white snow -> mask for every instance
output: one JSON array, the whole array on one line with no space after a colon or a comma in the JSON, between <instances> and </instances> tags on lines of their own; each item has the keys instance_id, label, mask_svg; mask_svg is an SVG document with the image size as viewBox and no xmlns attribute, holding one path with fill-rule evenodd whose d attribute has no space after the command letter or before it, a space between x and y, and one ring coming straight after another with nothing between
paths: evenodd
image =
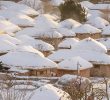
<instances>
[{"instance_id":1,"label":"white snow","mask_svg":"<svg viewBox=\"0 0 110 100\"><path fill-rule=\"evenodd\" d=\"M103 27L102 35L110 35L110 25L108 27L107 25L104 29Z\"/></svg>"},{"instance_id":2,"label":"white snow","mask_svg":"<svg viewBox=\"0 0 110 100\"><path fill-rule=\"evenodd\" d=\"M19 12L30 16L34 16L38 15L38 12L33 9L30 7L26 5L22 4L20 4L8 1L0 1L1 7L1 9L5 9L12 10L16 12Z\"/></svg>"},{"instance_id":3,"label":"white snow","mask_svg":"<svg viewBox=\"0 0 110 100\"><path fill-rule=\"evenodd\" d=\"M5 10L0 10L0 16L1 16L5 19L10 20L8 19L21 15L25 15L22 13L11 10L7 9L3 9Z\"/></svg>"},{"instance_id":4,"label":"white snow","mask_svg":"<svg viewBox=\"0 0 110 100\"><path fill-rule=\"evenodd\" d=\"M88 10L88 14L87 18L88 20L92 18L94 19L94 17L101 17L105 14L98 10Z\"/></svg>"},{"instance_id":5,"label":"white snow","mask_svg":"<svg viewBox=\"0 0 110 100\"><path fill-rule=\"evenodd\" d=\"M20 16L15 16L11 18L10 19L9 21L19 26L23 27L34 26L35 25L34 20L35 19L31 19L33 18L26 16L28 15L18 15Z\"/></svg>"},{"instance_id":6,"label":"white snow","mask_svg":"<svg viewBox=\"0 0 110 100\"><path fill-rule=\"evenodd\" d=\"M102 29L106 27L108 24L109 26L109 22L106 20L100 17L90 17L86 23L90 24L97 28Z\"/></svg>"},{"instance_id":7,"label":"white snow","mask_svg":"<svg viewBox=\"0 0 110 100\"><path fill-rule=\"evenodd\" d=\"M0 29L6 32L10 32L11 33L16 32L20 30L21 30L19 26L18 28L18 26L14 24L9 21L4 20L0 20Z\"/></svg>"},{"instance_id":8,"label":"white snow","mask_svg":"<svg viewBox=\"0 0 110 100\"><path fill-rule=\"evenodd\" d=\"M76 36L75 32L69 29L65 28L58 28L57 31L61 33L64 37L75 37Z\"/></svg>"},{"instance_id":9,"label":"white snow","mask_svg":"<svg viewBox=\"0 0 110 100\"><path fill-rule=\"evenodd\" d=\"M19 46L15 49L13 51L23 52L27 52L34 53L40 56L44 57L43 53L42 53L36 49L35 50L32 46L28 45L29 46Z\"/></svg>"},{"instance_id":10,"label":"white snow","mask_svg":"<svg viewBox=\"0 0 110 100\"><path fill-rule=\"evenodd\" d=\"M0 36L0 40L7 40L12 43L17 45L22 43L21 42L20 40L10 36L11 35L5 34L1 34Z\"/></svg>"},{"instance_id":11,"label":"white snow","mask_svg":"<svg viewBox=\"0 0 110 100\"><path fill-rule=\"evenodd\" d=\"M41 10L42 10L42 4L41 0L22 0L17 3L24 4L25 4L32 8L34 8L36 11Z\"/></svg>"},{"instance_id":12,"label":"white snow","mask_svg":"<svg viewBox=\"0 0 110 100\"><path fill-rule=\"evenodd\" d=\"M52 45L41 40L35 39L27 35L19 35L21 36L16 36L16 38L22 41L21 45L30 45L36 49L37 49L41 51L50 51L54 50L54 47Z\"/></svg>"},{"instance_id":13,"label":"white snow","mask_svg":"<svg viewBox=\"0 0 110 100\"><path fill-rule=\"evenodd\" d=\"M107 50L110 50L110 38L100 38L96 40L106 46Z\"/></svg>"},{"instance_id":14,"label":"white snow","mask_svg":"<svg viewBox=\"0 0 110 100\"><path fill-rule=\"evenodd\" d=\"M73 70L78 70L78 66L80 71L81 70L87 69L93 67L93 65L89 62L86 60L82 58L77 56L78 57L75 57L64 60L58 64L59 68L60 69Z\"/></svg>"},{"instance_id":15,"label":"white snow","mask_svg":"<svg viewBox=\"0 0 110 100\"><path fill-rule=\"evenodd\" d=\"M82 4L80 5L84 7L91 8L93 5L94 7L94 4L88 1L83 1L79 3Z\"/></svg>"},{"instance_id":16,"label":"white snow","mask_svg":"<svg viewBox=\"0 0 110 100\"><path fill-rule=\"evenodd\" d=\"M109 9L110 8L110 4L105 4L101 3L103 4L95 4L95 5L90 7L90 9L95 10L102 10Z\"/></svg>"},{"instance_id":17,"label":"white snow","mask_svg":"<svg viewBox=\"0 0 110 100\"><path fill-rule=\"evenodd\" d=\"M38 16L35 20L35 27L39 28L37 29L47 30L53 28L57 28L58 27L58 23L54 21L48 17L45 16L45 14L42 14ZM41 28L41 26L42 26L42 27Z\"/></svg>"},{"instance_id":18,"label":"white snow","mask_svg":"<svg viewBox=\"0 0 110 100\"><path fill-rule=\"evenodd\" d=\"M67 19L63 21L62 20L59 24L59 27L70 29L77 27L81 25L82 24L72 19Z\"/></svg>"},{"instance_id":19,"label":"white snow","mask_svg":"<svg viewBox=\"0 0 110 100\"><path fill-rule=\"evenodd\" d=\"M83 58L88 61L93 62L91 63L102 64L110 64L110 56L106 54L98 52L85 50L80 50L82 49L78 50L74 50L66 49L63 49L59 50L52 54L47 57L53 61L60 62L66 59L73 58L71 57L79 56Z\"/></svg>"},{"instance_id":20,"label":"white snow","mask_svg":"<svg viewBox=\"0 0 110 100\"><path fill-rule=\"evenodd\" d=\"M33 27L31 28L25 28L22 30L16 33L17 37L19 35L27 35L31 36L35 38L62 38L62 34L61 34L55 29L53 29L41 30L36 27L37 28Z\"/></svg>"},{"instance_id":21,"label":"white snow","mask_svg":"<svg viewBox=\"0 0 110 100\"><path fill-rule=\"evenodd\" d=\"M75 38L66 38L60 43L59 43L58 47L61 48L70 48L75 45L79 42L79 40Z\"/></svg>"},{"instance_id":22,"label":"white snow","mask_svg":"<svg viewBox=\"0 0 110 100\"><path fill-rule=\"evenodd\" d=\"M54 6L58 6L63 3L64 3L64 0L51 0L51 4Z\"/></svg>"},{"instance_id":23,"label":"white snow","mask_svg":"<svg viewBox=\"0 0 110 100\"><path fill-rule=\"evenodd\" d=\"M60 100L58 99L62 98L62 100L72 100L68 98L69 96L69 94L68 94L62 90L57 88L50 84L46 84L48 85L45 85L35 90L33 95L31 99L29 100L37 100L35 99L40 100Z\"/></svg>"},{"instance_id":24,"label":"white snow","mask_svg":"<svg viewBox=\"0 0 110 100\"><path fill-rule=\"evenodd\" d=\"M0 52L2 53L6 53L15 49L16 49L16 45L12 43L7 40L0 40Z\"/></svg>"},{"instance_id":25,"label":"white snow","mask_svg":"<svg viewBox=\"0 0 110 100\"><path fill-rule=\"evenodd\" d=\"M19 67L25 69L35 69L50 68L56 68L57 66L57 64L50 60L46 58L39 55L40 54L30 52L22 51L12 51L14 52L10 52L2 56L0 56L0 61L4 62L2 63L10 67Z\"/></svg>"},{"instance_id":26,"label":"white snow","mask_svg":"<svg viewBox=\"0 0 110 100\"><path fill-rule=\"evenodd\" d=\"M98 29L93 26L92 26L88 24L82 24L82 25L76 28L73 28L73 31L76 33L80 33L78 34L85 33L93 34L97 33L101 33L101 30Z\"/></svg>"},{"instance_id":27,"label":"white snow","mask_svg":"<svg viewBox=\"0 0 110 100\"><path fill-rule=\"evenodd\" d=\"M86 38L78 42L73 48L73 49L80 50L87 50L94 51L102 53L106 53L107 51L106 45L105 47L102 43L98 42L95 40L89 37L90 38Z\"/></svg>"},{"instance_id":28,"label":"white snow","mask_svg":"<svg viewBox=\"0 0 110 100\"><path fill-rule=\"evenodd\" d=\"M87 82L91 83L89 79L84 77L80 77L79 75L79 77L76 75L64 74L66 75L61 76L57 82L57 84L67 84L72 81L75 80L79 81L78 80L78 77L81 81L81 83L89 81Z\"/></svg>"}]
</instances>

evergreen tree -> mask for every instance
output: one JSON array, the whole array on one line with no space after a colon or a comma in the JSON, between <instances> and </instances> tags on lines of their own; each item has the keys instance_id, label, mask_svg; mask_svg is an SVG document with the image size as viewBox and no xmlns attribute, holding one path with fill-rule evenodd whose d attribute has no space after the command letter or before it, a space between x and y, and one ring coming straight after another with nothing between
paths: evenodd
<instances>
[{"instance_id":1,"label":"evergreen tree","mask_svg":"<svg viewBox=\"0 0 110 100\"><path fill-rule=\"evenodd\" d=\"M71 18L80 22L85 22L86 20L86 11L85 10L78 1L72 0L66 0L65 3L61 4L59 7L59 9L61 13L61 21L66 19Z\"/></svg>"},{"instance_id":2,"label":"evergreen tree","mask_svg":"<svg viewBox=\"0 0 110 100\"><path fill-rule=\"evenodd\" d=\"M4 63L0 62L0 71L2 71L4 69L3 64Z\"/></svg>"},{"instance_id":3,"label":"evergreen tree","mask_svg":"<svg viewBox=\"0 0 110 100\"><path fill-rule=\"evenodd\" d=\"M0 62L0 72L8 71L9 68L4 66L2 62Z\"/></svg>"}]
</instances>

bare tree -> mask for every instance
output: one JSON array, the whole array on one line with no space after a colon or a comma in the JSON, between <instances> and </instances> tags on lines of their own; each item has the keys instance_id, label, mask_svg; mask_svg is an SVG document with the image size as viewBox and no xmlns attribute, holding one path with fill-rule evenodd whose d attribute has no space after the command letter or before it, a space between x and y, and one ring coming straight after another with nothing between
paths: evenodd
<instances>
[{"instance_id":1,"label":"bare tree","mask_svg":"<svg viewBox=\"0 0 110 100\"><path fill-rule=\"evenodd\" d=\"M64 86L63 87L64 91L66 91L71 96L72 100L95 100L93 99L100 100L104 100L102 99L106 98L106 100L109 100L108 89L108 79L104 78L100 81L95 82L97 83L92 82L90 83L86 83L86 84L81 81L81 78L77 78L76 80L73 80ZM94 84L104 84L105 85L105 89L103 89L99 87L94 87Z\"/></svg>"},{"instance_id":2,"label":"bare tree","mask_svg":"<svg viewBox=\"0 0 110 100\"><path fill-rule=\"evenodd\" d=\"M0 76L0 100L30 100L31 97L33 92L34 88L32 89L28 88L31 86L32 86L32 85L31 81L27 80L26 79L25 83L20 83L17 79L16 81L16 77L15 79L12 74L11 76L7 74L5 74L1 76L5 76L1 78Z\"/></svg>"}]
</instances>

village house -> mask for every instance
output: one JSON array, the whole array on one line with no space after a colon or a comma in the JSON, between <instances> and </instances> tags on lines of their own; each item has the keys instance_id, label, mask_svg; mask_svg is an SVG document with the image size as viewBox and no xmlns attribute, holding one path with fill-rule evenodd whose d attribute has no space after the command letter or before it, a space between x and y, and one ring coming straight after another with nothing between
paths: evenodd
<instances>
[{"instance_id":1,"label":"village house","mask_svg":"<svg viewBox=\"0 0 110 100\"><path fill-rule=\"evenodd\" d=\"M13 50L16 49L16 45L7 40L0 39L0 55L4 55L4 54L8 53L8 52Z\"/></svg>"},{"instance_id":2,"label":"village house","mask_svg":"<svg viewBox=\"0 0 110 100\"><path fill-rule=\"evenodd\" d=\"M74 58L66 59L58 64L59 68L58 66L57 72L57 76L61 76L67 74L79 75L85 77L90 77L90 70L93 66L91 63L80 57L72 57Z\"/></svg>"},{"instance_id":3,"label":"village house","mask_svg":"<svg viewBox=\"0 0 110 100\"><path fill-rule=\"evenodd\" d=\"M110 36L110 25L108 26L107 26L103 29L102 33L102 37L105 38L109 38Z\"/></svg>"},{"instance_id":4,"label":"village house","mask_svg":"<svg viewBox=\"0 0 110 100\"><path fill-rule=\"evenodd\" d=\"M46 56L50 55L54 49L54 47L50 44L43 41L39 39L34 39L34 38L27 35L19 35L15 37L23 42L19 45L29 45L36 49L40 51Z\"/></svg>"},{"instance_id":5,"label":"village house","mask_svg":"<svg viewBox=\"0 0 110 100\"><path fill-rule=\"evenodd\" d=\"M0 20L0 29L7 33L14 33L21 30L21 28L7 20Z\"/></svg>"},{"instance_id":6,"label":"village house","mask_svg":"<svg viewBox=\"0 0 110 100\"><path fill-rule=\"evenodd\" d=\"M18 75L36 76L50 76L55 75L56 67L57 69L57 64L50 60L45 57L44 56L42 53L29 46L22 46L24 47L17 48L17 49L2 56L0 56L0 60L5 66L6 67L11 68L15 67L17 69L18 67L18 71L21 70L28 70L28 72L20 73Z\"/></svg>"},{"instance_id":7,"label":"village house","mask_svg":"<svg viewBox=\"0 0 110 100\"><path fill-rule=\"evenodd\" d=\"M59 50L55 52L55 53L48 56L48 58L55 62L59 63L64 60L66 59L70 59L68 58L79 56L83 58L93 64L93 66L90 71L90 76L95 77L99 76L100 77L104 77L102 76L109 77L110 75L110 56L106 54L94 51L84 50L75 50L61 49L63 50Z\"/></svg>"},{"instance_id":8,"label":"village house","mask_svg":"<svg viewBox=\"0 0 110 100\"><path fill-rule=\"evenodd\" d=\"M96 39L101 37L101 30L98 29L88 24L83 24L78 27L74 28L73 27L73 31L75 32L77 38L82 39L90 37Z\"/></svg>"},{"instance_id":9,"label":"village house","mask_svg":"<svg viewBox=\"0 0 110 100\"><path fill-rule=\"evenodd\" d=\"M87 21L86 23L91 25L101 30L104 30L102 29L109 25L109 22L106 20L102 18L97 16L98 17L90 17Z\"/></svg>"},{"instance_id":10,"label":"village house","mask_svg":"<svg viewBox=\"0 0 110 100\"><path fill-rule=\"evenodd\" d=\"M106 46L107 50L107 54L110 55L110 38L100 38L96 40Z\"/></svg>"},{"instance_id":11,"label":"village house","mask_svg":"<svg viewBox=\"0 0 110 100\"><path fill-rule=\"evenodd\" d=\"M35 10L32 8L28 6L23 4L17 3L10 1L0 1L1 6L1 10L9 9L8 10L10 11L14 11L20 13L22 13L28 16L33 18L39 15L39 13Z\"/></svg>"},{"instance_id":12,"label":"village house","mask_svg":"<svg viewBox=\"0 0 110 100\"><path fill-rule=\"evenodd\" d=\"M72 38L76 37L76 36L75 32L69 29L60 27L56 30L61 34L62 34L63 38L63 39L68 38Z\"/></svg>"},{"instance_id":13,"label":"village house","mask_svg":"<svg viewBox=\"0 0 110 100\"><path fill-rule=\"evenodd\" d=\"M110 59L109 55L105 54L107 53L107 49L106 46L105 46L102 44L93 39L89 38L87 39L85 39L78 42L75 46L70 49L62 49L58 50L54 53L48 56L49 60L50 58L51 60L56 62L59 63L64 60L67 59L71 58L72 57L79 56L92 63L93 64L93 68L91 68L90 75L91 76L98 76L102 77L100 76L105 76L109 77L110 75L109 70L110 72L109 68L110 70Z\"/></svg>"},{"instance_id":14,"label":"village house","mask_svg":"<svg viewBox=\"0 0 110 100\"><path fill-rule=\"evenodd\" d=\"M66 39L62 40L63 41L59 43L58 48L61 49L70 49L74 46L79 42L79 40L75 38L64 38Z\"/></svg>"}]
</instances>

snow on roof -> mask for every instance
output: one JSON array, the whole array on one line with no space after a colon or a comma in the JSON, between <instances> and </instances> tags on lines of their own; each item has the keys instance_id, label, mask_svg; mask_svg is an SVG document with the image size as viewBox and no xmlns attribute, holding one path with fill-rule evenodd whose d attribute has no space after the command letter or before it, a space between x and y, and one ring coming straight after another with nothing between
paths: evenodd
<instances>
[{"instance_id":1,"label":"snow on roof","mask_svg":"<svg viewBox=\"0 0 110 100\"><path fill-rule=\"evenodd\" d=\"M43 53L42 53L36 49L35 49L31 46L29 45L25 46L27 45L23 46L19 46L15 49L13 51L26 52L34 53L40 56L44 57Z\"/></svg>"},{"instance_id":2,"label":"snow on roof","mask_svg":"<svg viewBox=\"0 0 110 100\"><path fill-rule=\"evenodd\" d=\"M16 32L16 36L23 35L28 35L34 37L36 36L37 38L37 34L40 34L40 30L34 27L27 27L29 28L25 28L20 31Z\"/></svg>"},{"instance_id":3,"label":"snow on roof","mask_svg":"<svg viewBox=\"0 0 110 100\"><path fill-rule=\"evenodd\" d=\"M5 18L4 17L0 15L0 20L5 20Z\"/></svg>"},{"instance_id":4,"label":"snow on roof","mask_svg":"<svg viewBox=\"0 0 110 100\"><path fill-rule=\"evenodd\" d=\"M48 19L50 19L54 21L58 20L58 16L56 15L46 14L44 14L42 15ZM37 18L37 17L36 16L36 18Z\"/></svg>"},{"instance_id":5,"label":"snow on roof","mask_svg":"<svg viewBox=\"0 0 110 100\"><path fill-rule=\"evenodd\" d=\"M101 17L105 14L98 10L88 10L88 15L87 19L90 19L96 17Z\"/></svg>"},{"instance_id":6,"label":"snow on roof","mask_svg":"<svg viewBox=\"0 0 110 100\"><path fill-rule=\"evenodd\" d=\"M19 35L21 36L17 36L16 38L22 41L21 45L30 45L35 48L41 51L50 51L54 50L54 47L52 45L41 40L35 39L27 35Z\"/></svg>"},{"instance_id":7,"label":"snow on roof","mask_svg":"<svg viewBox=\"0 0 110 100\"><path fill-rule=\"evenodd\" d=\"M21 41L15 38L10 36L11 35L5 34L1 34L0 36L0 40L7 40L12 43L17 45L22 43L21 42Z\"/></svg>"},{"instance_id":8,"label":"snow on roof","mask_svg":"<svg viewBox=\"0 0 110 100\"><path fill-rule=\"evenodd\" d=\"M40 30L34 27L30 28L26 28L16 33L16 35L27 35L37 38L62 38L62 34L61 34L55 29L50 29L43 31L45 30Z\"/></svg>"},{"instance_id":9,"label":"snow on roof","mask_svg":"<svg viewBox=\"0 0 110 100\"><path fill-rule=\"evenodd\" d=\"M75 45L79 42L79 40L75 38L66 38L61 42L59 43L58 47L61 48L70 48Z\"/></svg>"},{"instance_id":10,"label":"snow on roof","mask_svg":"<svg viewBox=\"0 0 110 100\"><path fill-rule=\"evenodd\" d=\"M77 27L81 25L82 24L72 19L67 19L63 21L62 20L59 24L59 27L71 29Z\"/></svg>"},{"instance_id":11,"label":"snow on roof","mask_svg":"<svg viewBox=\"0 0 110 100\"><path fill-rule=\"evenodd\" d=\"M110 50L110 38L101 38L96 40L106 46L107 50Z\"/></svg>"},{"instance_id":12,"label":"snow on roof","mask_svg":"<svg viewBox=\"0 0 110 100\"><path fill-rule=\"evenodd\" d=\"M80 50L88 50L95 51L103 53L106 53L107 51L107 49L102 43L98 42L95 40L89 37L90 38L86 38L78 42L73 48L73 49Z\"/></svg>"},{"instance_id":13,"label":"snow on roof","mask_svg":"<svg viewBox=\"0 0 110 100\"><path fill-rule=\"evenodd\" d=\"M64 3L64 0L51 0L51 4L55 6L59 6L60 4Z\"/></svg>"},{"instance_id":14,"label":"snow on roof","mask_svg":"<svg viewBox=\"0 0 110 100\"><path fill-rule=\"evenodd\" d=\"M103 27L102 35L110 35L110 25L108 27L107 25L104 29Z\"/></svg>"},{"instance_id":15,"label":"snow on roof","mask_svg":"<svg viewBox=\"0 0 110 100\"><path fill-rule=\"evenodd\" d=\"M0 16L1 16L6 19L8 20L8 19L21 15L25 15L23 14L22 13L11 10L7 9L2 9L4 10L0 10Z\"/></svg>"},{"instance_id":16,"label":"snow on roof","mask_svg":"<svg viewBox=\"0 0 110 100\"><path fill-rule=\"evenodd\" d=\"M37 100L60 100L61 97L62 99L63 100L72 100L70 99L69 98L69 94L68 94L62 90L57 88L50 84L46 84L48 85L45 85L35 90L33 95L31 99L29 100L35 100L37 97Z\"/></svg>"},{"instance_id":17,"label":"snow on roof","mask_svg":"<svg viewBox=\"0 0 110 100\"><path fill-rule=\"evenodd\" d=\"M2 9L6 9L15 11L26 14L26 15L33 16L38 15L38 12L33 9L32 8L27 6L27 5L15 3L16 2L4 1L0 1L1 7Z\"/></svg>"},{"instance_id":18,"label":"snow on roof","mask_svg":"<svg viewBox=\"0 0 110 100\"><path fill-rule=\"evenodd\" d=\"M20 27L19 27L16 25L8 21L4 20L0 20L0 29L6 32L13 32L11 33L21 30Z\"/></svg>"},{"instance_id":19,"label":"snow on roof","mask_svg":"<svg viewBox=\"0 0 110 100\"><path fill-rule=\"evenodd\" d=\"M101 30L98 29L93 26L92 26L88 24L82 24L81 26L74 28L73 27L73 31L76 33L80 33L78 34L83 33L90 33L88 34L97 33L101 33Z\"/></svg>"},{"instance_id":20,"label":"snow on roof","mask_svg":"<svg viewBox=\"0 0 110 100\"><path fill-rule=\"evenodd\" d=\"M39 28L37 29L47 30L51 28L57 28L58 27L58 23L49 18L42 14L38 16L35 20L35 27ZM41 26L42 26L42 27L41 28Z\"/></svg>"},{"instance_id":21,"label":"snow on roof","mask_svg":"<svg viewBox=\"0 0 110 100\"><path fill-rule=\"evenodd\" d=\"M7 40L0 40L0 51L1 53L8 52L15 49L16 47L16 45L12 43Z\"/></svg>"},{"instance_id":22,"label":"snow on roof","mask_svg":"<svg viewBox=\"0 0 110 100\"><path fill-rule=\"evenodd\" d=\"M2 56L0 56L0 61L4 62L2 63L10 67L19 67L25 69L35 69L50 68L56 68L57 66L57 64L47 58L41 56L35 53L23 51L22 52L20 51L12 51L14 52L10 52Z\"/></svg>"},{"instance_id":23,"label":"snow on roof","mask_svg":"<svg viewBox=\"0 0 110 100\"><path fill-rule=\"evenodd\" d=\"M57 84L67 84L72 81L75 80L79 81L78 80L78 76L76 75L64 74L66 75L61 76L57 82ZM79 77L79 78L81 82L81 83L89 81L87 82L91 83L91 81L87 78L83 77Z\"/></svg>"},{"instance_id":24,"label":"snow on roof","mask_svg":"<svg viewBox=\"0 0 110 100\"><path fill-rule=\"evenodd\" d=\"M20 16L15 16L9 19L9 21L19 26L27 27L28 26L34 26L35 25L34 20L35 19L31 19L33 18L26 16L28 15L18 15Z\"/></svg>"},{"instance_id":25,"label":"snow on roof","mask_svg":"<svg viewBox=\"0 0 110 100\"><path fill-rule=\"evenodd\" d=\"M32 8L33 8L37 11L42 9L42 1L40 0L21 0L17 3L24 4L25 4L31 7Z\"/></svg>"},{"instance_id":26,"label":"snow on roof","mask_svg":"<svg viewBox=\"0 0 110 100\"><path fill-rule=\"evenodd\" d=\"M94 4L94 6L91 6L90 9L97 10L102 10L109 9L110 8L110 4Z\"/></svg>"},{"instance_id":27,"label":"snow on roof","mask_svg":"<svg viewBox=\"0 0 110 100\"><path fill-rule=\"evenodd\" d=\"M74 50L70 49L72 50L68 49L61 49L52 54L47 57L53 61L60 62L66 59L73 58L71 57L79 56L83 58L88 61L93 62L91 63L102 64L110 64L110 56L106 54L98 52L86 50Z\"/></svg>"},{"instance_id":28,"label":"snow on roof","mask_svg":"<svg viewBox=\"0 0 110 100\"><path fill-rule=\"evenodd\" d=\"M7 33L1 29L0 30L0 35L5 34Z\"/></svg>"},{"instance_id":29,"label":"snow on roof","mask_svg":"<svg viewBox=\"0 0 110 100\"><path fill-rule=\"evenodd\" d=\"M12 67L8 70L12 72L23 73L29 72L29 70L24 70L16 67Z\"/></svg>"},{"instance_id":30,"label":"snow on roof","mask_svg":"<svg viewBox=\"0 0 110 100\"><path fill-rule=\"evenodd\" d=\"M76 36L75 32L66 28L58 28L57 31L61 33L64 37L72 37Z\"/></svg>"},{"instance_id":31,"label":"snow on roof","mask_svg":"<svg viewBox=\"0 0 110 100\"><path fill-rule=\"evenodd\" d=\"M93 65L91 63L84 59L78 56L76 57L75 57L64 60L58 64L59 68L59 69L72 70L78 70L78 66L79 66L79 70L82 70L87 69L93 67Z\"/></svg>"},{"instance_id":32,"label":"snow on roof","mask_svg":"<svg viewBox=\"0 0 110 100\"><path fill-rule=\"evenodd\" d=\"M94 6L94 4L88 1L84 1L80 2L83 7L92 8L90 7Z\"/></svg>"},{"instance_id":33,"label":"snow on roof","mask_svg":"<svg viewBox=\"0 0 110 100\"><path fill-rule=\"evenodd\" d=\"M86 23L90 24L97 28L102 29L108 25L109 25L109 22L106 20L100 17L91 17L91 19L90 17Z\"/></svg>"}]
</instances>

